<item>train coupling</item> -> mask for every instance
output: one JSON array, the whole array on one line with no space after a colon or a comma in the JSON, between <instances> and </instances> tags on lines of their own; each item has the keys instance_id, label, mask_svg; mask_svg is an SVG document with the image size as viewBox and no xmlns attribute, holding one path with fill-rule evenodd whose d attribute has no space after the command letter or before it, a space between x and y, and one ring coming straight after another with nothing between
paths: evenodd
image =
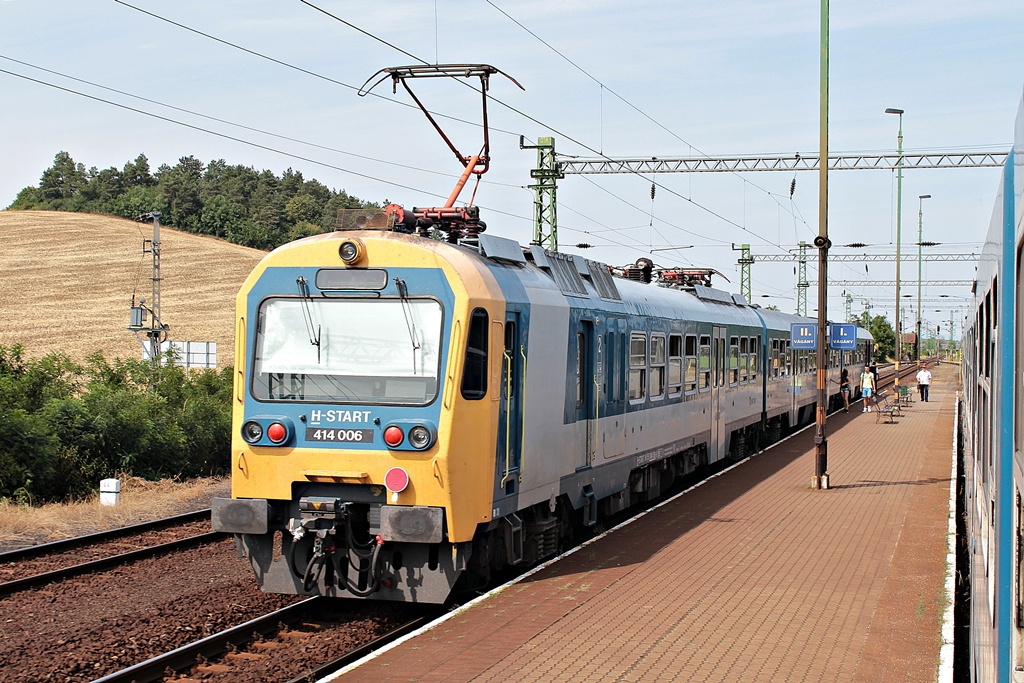
<instances>
[{"instance_id":1,"label":"train coupling","mask_svg":"<svg viewBox=\"0 0 1024 683\"><path fill-rule=\"evenodd\" d=\"M299 518L289 519L288 528L295 541L301 540L309 531L315 531L318 540L333 531L337 522L345 519L348 512L349 503L344 503L337 498L308 496L299 499ZM327 522L326 526L321 522Z\"/></svg>"}]
</instances>

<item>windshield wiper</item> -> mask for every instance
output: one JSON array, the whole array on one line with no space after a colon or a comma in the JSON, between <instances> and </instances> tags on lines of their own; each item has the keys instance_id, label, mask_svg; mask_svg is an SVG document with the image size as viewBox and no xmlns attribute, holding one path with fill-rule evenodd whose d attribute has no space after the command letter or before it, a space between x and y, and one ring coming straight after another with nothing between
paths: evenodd
<instances>
[{"instance_id":1,"label":"windshield wiper","mask_svg":"<svg viewBox=\"0 0 1024 683\"><path fill-rule=\"evenodd\" d=\"M311 304L312 298L309 292L305 276L299 276L296 281L302 300L304 322L306 326L306 330L311 344L317 348L317 364L321 364L321 326L314 323Z\"/></svg>"},{"instance_id":2,"label":"windshield wiper","mask_svg":"<svg viewBox=\"0 0 1024 683\"><path fill-rule=\"evenodd\" d=\"M410 303L409 302L406 282L401 278L395 277L394 281L397 287L402 305L403 312L409 333L413 351L412 357L413 365L413 375L416 375L416 351L420 350L420 345L418 341Z\"/></svg>"}]
</instances>

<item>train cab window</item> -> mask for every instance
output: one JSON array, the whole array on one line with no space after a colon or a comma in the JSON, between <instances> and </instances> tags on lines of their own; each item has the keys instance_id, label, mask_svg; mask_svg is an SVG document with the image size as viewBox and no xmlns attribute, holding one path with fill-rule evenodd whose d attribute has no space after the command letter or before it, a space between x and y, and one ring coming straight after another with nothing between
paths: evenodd
<instances>
[{"instance_id":1,"label":"train cab window","mask_svg":"<svg viewBox=\"0 0 1024 683\"><path fill-rule=\"evenodd\" d=\"M685 384L685 392L688 394L695 392L697 388L698 378L697 339L695 335L687 335L685 338L685 346L684 350L685 354L684 362L685 366L684 380Z\"/></svg>"},{"instance_id":2,"label":"train cab window","mask_svg":"<svg viewBox=\"0 0 1024 683\"><path fill-rule=\"evenodd\" d=\"M682 335L674 334L669 336L668 363L668 393L669 397L676 397L680 395L682 391L682 366L683 360Z\"/></svg>"},{"instance_id":3,"label":"train cab window","mask_svg":"<svg viewBox=\"0 0 1024 683\"><path fill-rule=\"evenodd\" d=\"M650 341L650 367L649 382L650 396L652 400L664 398L665 391L666 369L666 340L664 335L652 335Z\"/></svg>"},{"instance_id":4,"label":"train cab window","mask_svg":"<svg viewBox=\"0 0 1024 683\"><path fill-rule=\"evenodd\" d=\"M488 312L480 307L472 312L469 325L467 342L461 387L461 395L468 400L478 400L484 398L487 392L488 340Z\"/></svg>"},{"instance_id":5,"label":"train cab window","mask_svg":"<svg viewBox=\"0 0 1024 683\"><path fill-rule=\"evenodd\" d=\"M711 343L710 336L705 335L700 338L699 356L698 359L699 389L702 391L708 390L711 385Z\"/></svg>"},{"instance_id":6,"label":"train cab window","mask_svg":"<svg viewBox=\"0 0 1024 683\"><path fill-rule=\"evenodd\" d=\"M630 337L629 358L629 373L628 390L630 402L637 402L643 400L645 396L647 356L647 339L644 333L632 333Z\"/></svg>"},{"instance_id":7,"label":"train cab window","mask_svg":"<svg viewBox=\"0 0 1024 683\"><path fill-rule=\"evenodd\" d=\"M731 337L730 340L728 367L728 380L729 384L735 386L739 380L739 337Z\"/></svg>"}]
</instances>

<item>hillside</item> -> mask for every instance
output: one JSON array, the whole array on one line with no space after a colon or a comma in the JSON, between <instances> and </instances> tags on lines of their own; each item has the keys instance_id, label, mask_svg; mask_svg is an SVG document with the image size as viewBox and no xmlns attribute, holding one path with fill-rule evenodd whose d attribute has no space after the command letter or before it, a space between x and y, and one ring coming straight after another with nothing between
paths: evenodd
<instances>
[{"instance_id":1,"label":"hillside","mask_svg":"<svg viewBox=\"0 0 1024 683\"><path fill-rule=\"evenodd\" d=\"M97 349L107 357L141 357L141 348L133 333L127 330L133 293L150 299L152 254L143 254L143 240L152 238L152 225L99 215L41 211L0 211L0 345L23 344L30 356L37 357L60 349L79 361ZM244 279L266 252L161 226L162 321L170 327L170 340L217 342L219 366L233 364L234 322L234 299Z\"/></svg>"}]
</instances>

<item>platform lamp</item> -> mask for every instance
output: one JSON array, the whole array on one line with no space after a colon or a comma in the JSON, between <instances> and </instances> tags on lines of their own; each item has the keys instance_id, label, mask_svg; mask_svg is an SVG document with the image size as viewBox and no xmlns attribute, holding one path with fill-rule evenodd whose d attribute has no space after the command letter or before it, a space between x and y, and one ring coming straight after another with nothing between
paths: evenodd
<instances>
[{"instance_id":1,"label":"platform lamp","mask_svg":"<svg viewBox=\"0 0 1024 683\"><path fill-rule=\"evenodd\" d=\"M922 252L923 200L931 198L930 194L919 195L919 221L918 246L918 276L917 299L917 315L916 338L916 359L920 362L921 342L921 294L922 272Z\"/></svg>"},{"instance_id":2,"label":"platform lamp","mask_svg":"<svg viewBox=\"0 0 1024 683\"><path fill-rule=\"evenodd\" d=\"M900 362L902 354L902 334L900 322L900 287L901 243L901 221L902 177L903 158L902 151L903 138L902 127L902 116L905 110L896 108L886 108L885 113L898 115L899 119L898 135L897 184L897 224L896 247L895 297L896 304L895 319L895 326L897 333L894 388L898 396L899 380Z\"/></svg>"}]
</instances>

